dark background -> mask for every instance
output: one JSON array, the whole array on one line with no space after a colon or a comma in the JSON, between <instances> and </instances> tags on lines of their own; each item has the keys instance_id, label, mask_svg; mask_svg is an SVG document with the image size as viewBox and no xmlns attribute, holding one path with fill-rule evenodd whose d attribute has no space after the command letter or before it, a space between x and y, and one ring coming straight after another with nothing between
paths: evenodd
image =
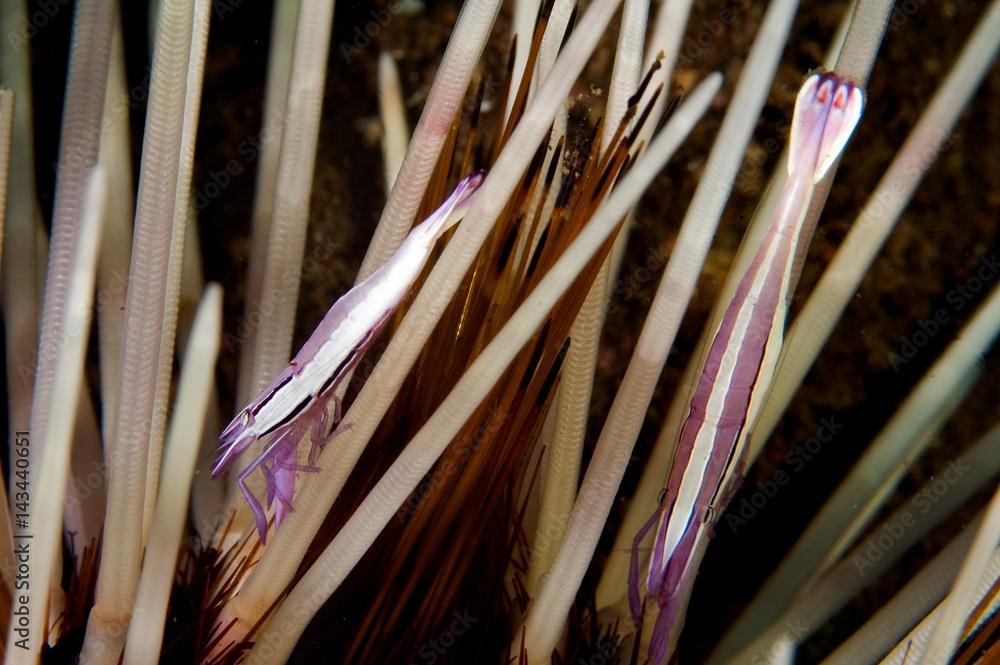
<instances>
[{"instance_id":1,"label":"dark background","mask_svg":"<svg viewBox=\"0 0 1000 665\"><path fill-rule=\"evenodd\" d=\"M875 434L972 313L989 288L984 288L959 312L946 294L969 280L984 259L999 250L997 223L1000 213L1000 69L994 66L887 243L773 438L732 504L737 505L782 470L791 480L747 525L733 530L723 518L700 574L682 642L682 662L696 662L708 649L786 551ZM385 199L377 131L376 60L380 49L392 52L399 66L411 127L416 121L460 3L431 1L417 15L395 15L368 43L352 50L361 30L386 3L337 2L310 218L310 245L334 248L326 269L304 276L295 343L302 342L331 302L351 284ZM206 278L223 283L226 295L226 331L232 333L242 310L256 163L238 148L259 135L270 30L271 3L250 0L220 0L213 9L193 185L198 192L234 158L244 167L220 197L208 201L198 217ZM865 116L845 156L816 235L795 302L800 305L968 37L987 3L916 0L898 4L868 88ZM663 265L661 260L647 279L637 278L653 256L666 258L762 14L764 2L696 1L676 78L685 88L713 69L726 75L717 106L643 200L622 274L639 280L616 304L605 329L592 421L592 444L626 364ZM847 2L803 2L741 176L727 208L696 295L652 405L622 495L629 495L725 273L786 137L791 105L803 75L818 64ZM72 3L62 5L32 41L38 188L46 219L51 212ZM924 457L905 478L895 501L901 501L996 421L1000 362L995 351L983 360L983 377ZM854 602L800 650L800 662L814 662L845 637L907 580L972 512L968 510L913 550L897 568ZM140 86L149 66L145 3L123 3L129 84ZM952 321L897 372L889 358L941 307ZM842 432L798 470L788 455L815 435L823 418L845 424ZM614 25L577 87L581 93L607 80L616 30ZM219 379L224 411L231 411L236 355L223 349ZM502 63L509 15L505 7L485 59L495 70ZM131 111L134 164L138 164L144 101L137 97ZM596 98L575 111L596 120L604 103ZM736 18L727 26L713 20L728 8ZM697 46L705 32L712 37L709 49Z\"/></svg>"}]
</instances>

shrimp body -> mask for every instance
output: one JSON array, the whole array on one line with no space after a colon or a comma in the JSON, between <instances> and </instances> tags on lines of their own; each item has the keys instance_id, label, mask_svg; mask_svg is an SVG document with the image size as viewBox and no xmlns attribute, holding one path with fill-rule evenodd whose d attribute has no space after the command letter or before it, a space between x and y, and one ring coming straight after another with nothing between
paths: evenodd
<instances>
[{"instance_id":1,"label":"shrimp body","mask_svg":"<svg viewBox=\"0 0 1000 665\"><path fill-rule=\"evenodd\" d=\"M236 415L220 436L219 454L212 468L213 478L221 473L255 441L270 437L262 453L240 472L237 482L253 512L261 542L266 538L267 521L263 507L246 485L246 478L260 466L267 481L267 505L278 499L275 516L276 526L292 507L295 472L316 470L315 461L321 447L340 430L328 435L329 423L340 421L340 405L336 389L357 363L416 281L437 239L463 216L485 175L476 173L464 179L444 203L426 220L414 228L386 263L336 301L298 353L258 395ZM307 466L297 465L296 449L306 434L311 434L312 445Z\"/></svg>"},{"instance_id":2,"label":"shrimp body","mask_svg":"<svg viewBox=\"0 0 1000 665\"><path fill-rule=\"evenodd\" d=\"M650 528L656 527L651 557L645 578L646 593L660 606L648 654L657 663L665 657L671 630L686 599L681 589L695 574L697 552L740 479L745 426L751 422L760 403L750 404L756 388L765 393L777 355L764 352L780 348L798 241L813 189L837 159L860 117L863 103L861 89L833 74L814 75L808 78L797 97L789 148L788 177L764 238L715 331L702 372L691 398L689 411L681 429L671 470L660 506L637 536L633 552L630 600L633 614L641 620L638 584L638 545Z\"/></svg>"}]
</instances>

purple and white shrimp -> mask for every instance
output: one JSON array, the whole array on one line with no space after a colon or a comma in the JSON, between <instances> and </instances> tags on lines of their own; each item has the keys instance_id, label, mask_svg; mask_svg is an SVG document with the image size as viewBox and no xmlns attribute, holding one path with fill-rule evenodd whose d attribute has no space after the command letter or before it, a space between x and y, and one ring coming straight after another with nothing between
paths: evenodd
<instances>
[{"instance_id":1,"label":"purple and white shrimp","mask_svg":"<svg viewBox=\"0 0 1000 665\"><path fill-rule=\"evenodd\" d=\"M646 590L659 609L648 652L654 663L666 657L670 636L696 572L699 549L734 490L741 473L745 424L753 419L780 348L798 241L814 186L821 180L842 152L861 115L864 97L859 87L833 73L811 75L797 96L789 145L788 178L764 238L726 310L711 343L702 373L691 398L690 408L680 432L672 466L659 507L634 540L630 581L630 605L635 620L641 622L638 561L638 547L647 532L657 526L645 582Z\"/></svg>"},{"instance_id":2,"label":"purple and white shrimp","mask_svg":"<svg viewBox=\"0 0 1000 665\"><path fill-rule=\"evenodd\" d=\"M267 521L264 507L247 486L246 480L257 468L261 469L267 482L267 507L277 499L275 510L275 528L292 506L296 471L316 471L316 459L321 448L343 429L342 425L328 434L331 425L340 421L340 404L337 387L350 373L417 279L437 239L465 214L474 193L486 176L478 172L464 178L445 202L424 221L413 229L386 263L336 301L307 341L291 361L232 421L220 435L219 455L212 468L213 478L223 472L254 440L269 439L262 453L238 474L237 482L253 513L261 542L266 540ZM297 462L297 448L307 434L312 442L306 466Z\"/></svg>"}]
</instances>

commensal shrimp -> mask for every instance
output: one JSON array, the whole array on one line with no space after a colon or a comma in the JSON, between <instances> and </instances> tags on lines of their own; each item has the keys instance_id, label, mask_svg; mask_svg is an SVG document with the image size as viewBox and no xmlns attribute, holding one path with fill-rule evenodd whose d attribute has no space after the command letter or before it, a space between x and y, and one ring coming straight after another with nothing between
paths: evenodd
<instances>
[{"instance_id":1,"label":"commensal shrimp","mask_svg":"<svg viewBox=\"0 0 1000 665\"><path fill-rule=\"evenodd\" d=\"M679 436L670 473L658 509L634 539L630 580L630 607L636 622L641 623L638 550L644 536L655 524L656 528L645 584L647 592L659 608L648 652L654 663L664 659L676 621L697 568L697 551L730 497L740 477L747 421L759 406L757 400L766 389L781 340L799 236L813 190L842 152L860 117L864 101L861 89L833 73L813 74L804 82L796 101L789 146L788 177L767 230L714 335Z\"/></svg>"},{"instance_id":2,"label":"commensal shrimp","mask_svg":"<svg viewBox=\"0 0 1000 665\"><path fill-rule=\"evenodd\" d=\"M291 511L296 471L316 471L315 461L322 447L344 429L343 424L328 435L329 426L340 421L340 404L337 387L350 373L417 279L438 238L464 216L474 193L484 180L485 174L478 172L464 178L445 202L424 221L414 228L386 263L336 301L307 341L291 361L232 421L220 435L219 454L212 468L213 477L219 476L254 441L270 438L263 452L239 473L237 482L253 513L260 541L265 542L267 527L265 509L247 486L246 479L259 467L267 482L266 506L270 507L276 498L275 527L279 525L286 512ZM297 462L297 447L307 434L312 442L306 466Z\"/></svg>"}]
</instances>

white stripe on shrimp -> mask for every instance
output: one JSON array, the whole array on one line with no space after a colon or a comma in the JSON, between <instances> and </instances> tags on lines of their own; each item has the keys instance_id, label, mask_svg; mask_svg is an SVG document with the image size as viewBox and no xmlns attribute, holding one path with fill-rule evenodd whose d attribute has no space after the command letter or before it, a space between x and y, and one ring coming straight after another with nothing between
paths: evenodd
<instances>
[{"instance_id":1,"label":"white stripe on shrimp","mask_svg":"<svg viewBox=\"0 0 1000 665\"><path fill-rule=\"evenodd\" d=\"M268 490L267 505L278 499L275 514L276 527L291 506L296 470L312 470L320 448L340 430L328 434L330 424L340 420L340 404L336 394L338 385L350 372L417 279L437 239L463 216L473 195L486 175L476 172L462 180L446 201L426 220L414 228L386 263L336 301L307 341L286 367L238 414L221 434L219 455L212 469L213 478L221 473L255 440L271 437L265 451L240 472L237 482L253 512L260 540L265 542L267 525L264 508L246 485L246 478L259 467L266 477ZM306 434L311 434L312 446L307 467L297 467L295 450Z\"/></svg>"},{"instance_id":2,"label":"white stripe on shrimp","mask_svg":"<svg viewBox=\"0 0 1000 665\"><path fill-rule=\"evenodd\" d=\"M665 658L669 636L685 598L679 592L694 572L697 545L708 533L739 478L744 428L752 409L751 402L758 379L769 381L768 361L780 346L797 246L814 185L821 180L842 152L862 113L863 97L860 88L832 73L809 76L797 97L789 145L788 178L767 231L746 273L742 278L713 337L704 368L691 399L689 413L681 429L672 466L660 506L636 537L635 549L650 528L657 527L645 582L647 592L660 608L648 653L655 663ZM641 619L637 549L633 550L629 600L637 620Z\"/></svg>"}]
</instances>

